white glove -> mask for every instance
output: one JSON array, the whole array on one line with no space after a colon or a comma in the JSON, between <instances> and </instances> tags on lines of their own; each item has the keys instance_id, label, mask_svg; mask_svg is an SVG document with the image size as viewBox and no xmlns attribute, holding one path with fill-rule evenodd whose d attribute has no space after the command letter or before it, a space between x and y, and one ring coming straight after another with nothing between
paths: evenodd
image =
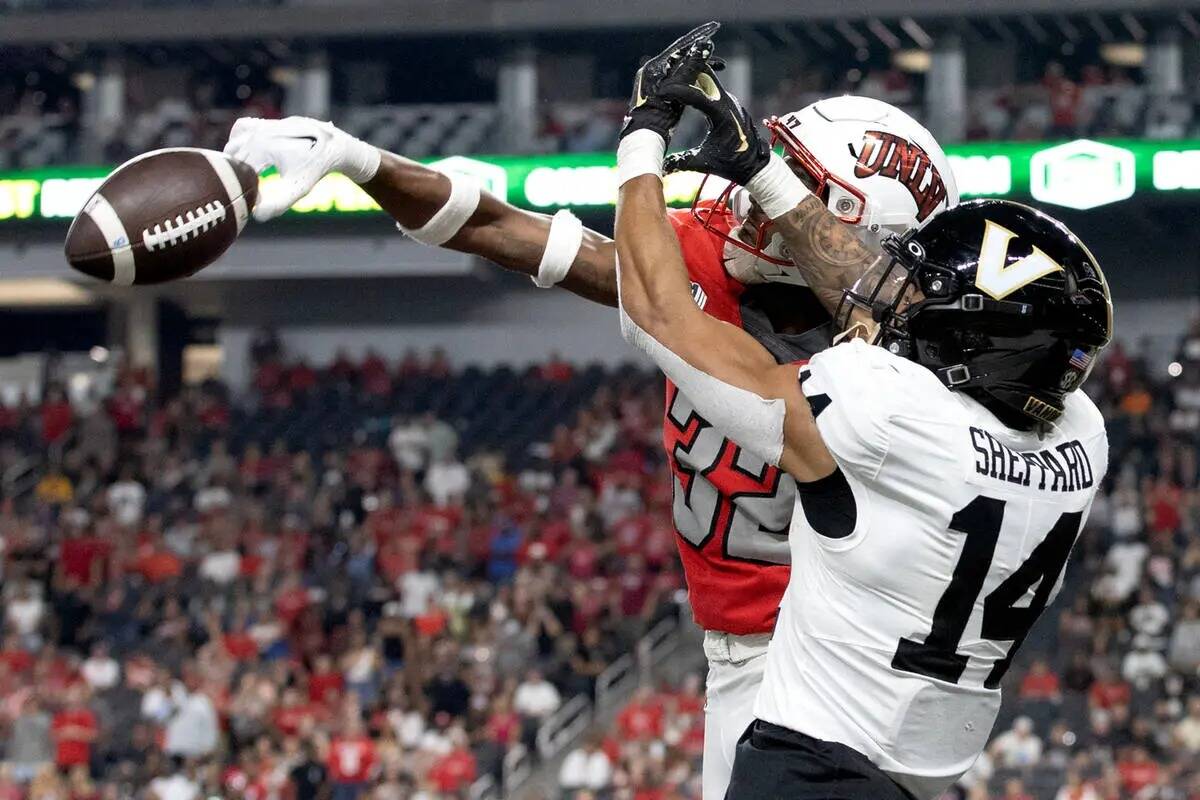
<instances>
[{"instance_id":1,"label":"white glove","mask_svg":"<svg viewBox=\"0 0 1200 800\"><path fill-rule=\"evenodd\" d=\"M282 214L303 197L323 178L331 172L340 172L359 184L372 180L379 167L381 154L378 149L340 130L331 123L304 117L295 116L279 120L240 118L234 124L223 152L230 157L247 163L260 173L272 165L279 171L280 179L263 185L253 212L254 218L261 223Z\"/></svg>"}]
</instances>

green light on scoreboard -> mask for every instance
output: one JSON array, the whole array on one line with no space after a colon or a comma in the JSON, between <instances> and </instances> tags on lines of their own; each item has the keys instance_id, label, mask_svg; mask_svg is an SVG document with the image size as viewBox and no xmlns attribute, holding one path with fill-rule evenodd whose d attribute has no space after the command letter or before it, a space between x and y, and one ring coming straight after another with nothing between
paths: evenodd
<instances>
[{"instance_id":1,"label":"green light on scoreboard","mask_svg":"<svg viewBox=\"0 0 1200 800\"><path fill-rule=\"evenodd\" d=\"M31 179L0 180L0 221L15 219L19 220L28 219L34 216L37 206L37 200L41 185L39 181Z\"/></svg>"},{"instance_id":2,"label":"green light on scoreboard","mask_svg":"<svg viewBox=\"0 0 1200 800\"><path fill-rule=\"evenodd\" d=\"M1034 199L1046 203L1079 210L1085 210L1121 201L1132 196L1136 186L1135 155L1130 150L1089 140L1079 140L1039 151L1032 157L1030 165L1030 192Z\"/></svg>"},{"instance_id":3,"label":"green light on scoreboard","mask_svg":"<svg viewBox=\"0 0 1200 800\"><path fill-rule=\"evenodd\" d=\"M1167 142L1079 140L1060 144L983 142L949 146L947 152L962 197L1031 197L1042 203L1077 209L1087 209L1118 202L1138 194L1200 191L1200 140ZM490 192L522 208L549 212L562 208L605 210L615 205L617 194L615 156L611 153L576 153L533 156L454 156L426 162L438 168L475 177ZM0 225L27 220L63 220L72 218L109 172L105 167L65 167L0 174ZM342 175L330 175L293 207L291 214L335 217L380 213L379 206L356 185ZM676 207L688 205L701 185L701 177L693 172L667 176L664 192L668 203ZM721 180L705 185L705 192L720 190ZM268 175L263 181L279 180L278 176Z\"/></svg>"}]
</instances>

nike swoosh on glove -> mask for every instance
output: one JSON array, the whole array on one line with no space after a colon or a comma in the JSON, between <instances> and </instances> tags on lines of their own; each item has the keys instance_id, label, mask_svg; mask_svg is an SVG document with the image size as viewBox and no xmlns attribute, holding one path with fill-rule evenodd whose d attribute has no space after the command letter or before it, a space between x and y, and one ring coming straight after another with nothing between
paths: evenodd
<instances>
[{"instance_id":1,"label":"nike swoosh on glove","mask_svg":"<svg viewBox=\"0 0 1200 800\"><path fill-rule=\"evenodd\" d=\"M696 27L673 42L659 54L647 60L636 73L630 103L618 138L623 138L636 130L649 129L659 134L665 142L669 142L671 135L683 112L683 105L659 96L659 84L674 68L681 57L693 47L706 42L711 51L711 37L720 27L720 23L713 21Z\"/></svg>"},{"instance_id":2,"label":"nike swoosh on glove","mask_svg":"<svg viewBox=\"0 0 1200 800\"><path fill-rule=\"evenodd\" d=\"M379 167L381 155L378 149L347 134L330 123L304 117L290 117L278 120L239 118L233 125L224 154L247 163L260 173L273 165L279 173L279 179L262 184L252 216L261 223L281 215L307 194L322 178L333 172L340 172L361 185L373 178Z\"/></svg>"},{"instance_id":3,"label":"nike swoosh on glove","mask_svg":"<svg viewBox=\"0 0 1200 800\"><path fill-rule=\"evenodd\" d=\"M700 146L668 156L663 163L664 172L693 171L713 174L744 186L769 162L771 152L769 143L762 137L752 117L736 97L725 89L718 78L711 59L712 48L695 44L675 62L672 71L663 79L659 88L660 94L668 100L697 109L707 118L709 130Z\"/></svg>"}]
</instances>

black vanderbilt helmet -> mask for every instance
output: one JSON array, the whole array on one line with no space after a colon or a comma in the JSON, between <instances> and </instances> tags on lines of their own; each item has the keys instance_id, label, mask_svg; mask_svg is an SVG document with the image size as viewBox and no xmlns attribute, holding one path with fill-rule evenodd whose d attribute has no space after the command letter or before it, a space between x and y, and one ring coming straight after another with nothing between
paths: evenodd
<instances>
[{"instance_id":1,"label":"black vanderbilt helmet","mask_svg":"<svg viewBox=\"0 0 1200 800\"><path fill-rule=\"evenodd\" d=\"M970 394L1010 427L1029 430L1054 421L1062 414L1065 395L1082 384L1112 333L1111 301L1105 277L1088 249L1064 225L1028 206L1000 200L970 201L937 214L924 228L884 242L884 256L844 297L835 320L845 330L867 311L879 327L875 343L931 369L948 388Z\"/></svg>"}]
</instances>

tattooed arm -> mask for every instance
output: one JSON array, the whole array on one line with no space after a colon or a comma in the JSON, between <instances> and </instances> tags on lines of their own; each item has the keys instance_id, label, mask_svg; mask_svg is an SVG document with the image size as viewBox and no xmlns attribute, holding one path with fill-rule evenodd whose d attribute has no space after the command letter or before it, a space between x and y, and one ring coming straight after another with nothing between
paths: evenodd
<instances>
[{"instance_id":1,"label":"tattooed arm","mask_svg":"<svg viewBox=\"0 0 1200 800\"><path fill-rule=\"evenodd\" d=\"M773 220L775 229L784 238L790 256L823 306L833 315L841 302L844 290L852 287L880 257L866 247L850 227L835 217L818 197L809 194L792 210ZM875 326L866 311L856 310L851 317L854 329L856 335L866 338Z\"/></svg>"}]
</instances>

